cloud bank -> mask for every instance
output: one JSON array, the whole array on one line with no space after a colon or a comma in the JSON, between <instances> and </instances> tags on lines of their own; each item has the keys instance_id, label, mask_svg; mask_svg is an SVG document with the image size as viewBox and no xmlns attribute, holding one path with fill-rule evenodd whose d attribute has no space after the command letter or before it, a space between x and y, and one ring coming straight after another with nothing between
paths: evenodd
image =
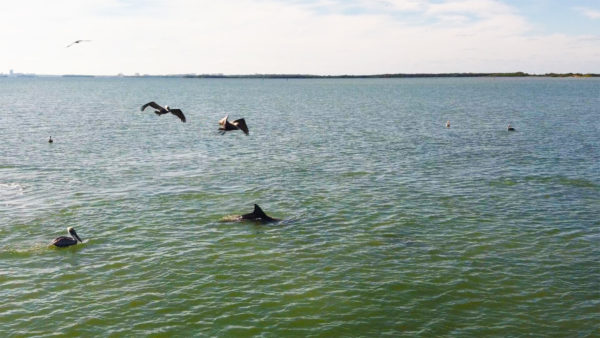
<instances>
[{"instance_id":1,"label":"cloud bank","mask_svg":"<svg viewBox=\"0 0 600 338\"><path fill-rule=\"evenodd\" d=\"M452 1L414 0L349 1L331 0L234 0L221 2L202 0L89 0L85 1L63 0L48 2L37 0L23 0L0 4L0 37L8 51L0 54L0 69L47 74L86 74L113 75L119 73L165 74L190 73L252 74L257 73L352 74L468 72L500 72L523 71L531 73L560 72L600 72L600 35L596 33L573 35L563 33L543 34L518 9L500 1L490 0L456 0ZM91 43L65 48L67 44L77 39L91 39ZM592 18L599 13L589 9L579 12Z\"/></svg>"}]
</instances>

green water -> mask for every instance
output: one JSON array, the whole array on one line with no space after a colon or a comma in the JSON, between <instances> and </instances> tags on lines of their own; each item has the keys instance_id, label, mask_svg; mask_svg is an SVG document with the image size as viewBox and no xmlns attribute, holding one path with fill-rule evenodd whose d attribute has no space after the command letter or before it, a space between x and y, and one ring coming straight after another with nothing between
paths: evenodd
<instances>
[{"instance_id":1,"label":"green water","mask_svg":"<svg viewBox=\"0 0 600 338\"><path fill-rule=\"evenodd\" d=\"M267 80L67 78L0 78L0 271L0 336L47 336L57 334L73 336L401 336L600 336L600 81L596 79L455 79ZM224 217L251 212L254 202L282 221L268 225L221 221ZM157 116L138 107L151 100L183 110L189 121L184 124L172 115ZM68 226L74 226L85 243L66 249L48 248L50 240L65 233ZM235 132L219 135L217 121L227 113L231 119L245 118L251 135ZM518 131L506 132L509 121Z\"/></svg>"}]
</instances>

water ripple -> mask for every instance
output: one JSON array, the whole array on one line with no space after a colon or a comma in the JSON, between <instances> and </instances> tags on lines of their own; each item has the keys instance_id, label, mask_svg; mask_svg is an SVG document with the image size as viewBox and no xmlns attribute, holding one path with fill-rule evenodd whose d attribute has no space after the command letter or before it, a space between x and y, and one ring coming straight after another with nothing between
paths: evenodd
<instances>
[{"instance_id":1,"label":"water ripple","mask_svg":"<svg viewBox=\"0 0 600 338\"><path fill-rule=\"evenodd\" d=\"M86 79L0 79L0 106L11 114L0 114L0 129L6 140L0 156L0 336L45 336L57 333L67 335L164 336L445 336L530 335L593 336L598 330L600 234L597 117L597 100L599 82L545 79L293 80ZM187 124L138 112L141 96L186 107ZM221 222L222 217L250 212L254 203L282 221L266 225L242 222ZM252 134L218 134L216 122L226 113L246 118ZM64 234L67 226L74 226L86 243L67 249L48 248L50 240ZM503 130L508 119L519 128L516 134ZM99 102L109 102L115 111L98 111ZM50 146L46 141L50 134L56 141ZM442 126L450 118L452 129Z\"/></svg>"}]
</instances>

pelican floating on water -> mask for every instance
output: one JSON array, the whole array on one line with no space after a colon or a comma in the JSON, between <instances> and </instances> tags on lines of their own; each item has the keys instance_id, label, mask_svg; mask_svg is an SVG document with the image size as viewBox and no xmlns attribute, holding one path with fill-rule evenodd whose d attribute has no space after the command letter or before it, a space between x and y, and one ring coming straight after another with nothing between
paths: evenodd
<instances>
[{"instance_id":1,"label":"pelican floating on water","mask_svg":"<svg viewBox=\"0 0 600 338\"><path fill-rule=\"evenodd\" d=\"M249 134L249 131L244 119L245 118L238 119L231 122L228 121L228 115L225 116L225 117L218 121L220 126L219 129L221 132L221 134L223 134L227 131L236 130L240 129L241 130L247 135Z\"/></svg>"},{"instance_id":2,"label":"pelican floating on water","mask_svg":"<svg viewBox=\"0 0 600 338\"><path fill-rule=\"evenodd\" d=\"M53 143L53 140L51 136L50 136L48 140L48 143Z\"/></svg>"},{"instance_id":3,"label":"pelican floating on water","mask_svg":"<svg viewBox=\"0 0 600 338\"><path fill-rule=\"evenodd\" d=\"M67 236L62 236L55 238L51 244L52 245L58 247L66 247L74 245L76 245L78 241L82 242L81 238L78 236L74 228L72 227L68 227L67 230L71 237Z\"/></svg>"},{"instance_id":4,"label":"pelican floating on water","mask_svg":"<svg viewBox=\"0 0 600 338\"><path fill-rule=\"evenodd\" d=\"M515 131L515 128L511 126L510 122L507 127L507 130L510 131Z\"/></svg>"},{"instance_id":5,"label":"pelican floating on water","mask_svg":"<svg viewBox=\"0 0 600 338\"><path fill-rule=\"evenodd\" d=\"M186 118L183 113L180 109L171 109L167 104L164 108L153 101L151 101L141 106L141 111L144 111L145 108L149 106L156 109L156 111L154 111L157 115L161 115L165 114L170 113L180 118L182 122L186 122Z\"/></svg>"}]
</instances>

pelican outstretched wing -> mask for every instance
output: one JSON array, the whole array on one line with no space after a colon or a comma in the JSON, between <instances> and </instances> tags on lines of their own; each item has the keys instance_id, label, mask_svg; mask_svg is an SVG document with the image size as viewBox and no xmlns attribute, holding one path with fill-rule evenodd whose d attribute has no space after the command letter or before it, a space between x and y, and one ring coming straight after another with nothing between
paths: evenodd
<instances>
[{"instance_id":1,"label":"pelican outstretched wing","mask_svg":"<svg viewBox=\"0 0 600 338\"><path fill-rule=\"evenodd\" d=\"M174 115L180 118L182 122L186 123L186 119L183 113L180 109L170 109L170 112Z\"/></svg>"},{"instance_id":2,"label":"pelican outstretched wing","mask_svg":"<svg viewBox=\"0 0 600 338\"><path fill-rule=\"evenodd\" d=\"M140 110L143 111L144 111L145 108L149 106L158 110L162 112L165 111L166 113L166 109L159 105L153 101L151 101L141 106Z\"/></svg>"},{"instance_id":3,"label":"pelican outstretched wing","mask_svg":"<svg viewBox=\"0 0 600 338\"><path fill-rule=\"evenodd\" d=\"M232 124L236 126L236 127L240 129L247 135L249 134L249 131L244 119L242 118L243 119L238 119L233 121Z\"/></svg>"}]
</instances>

